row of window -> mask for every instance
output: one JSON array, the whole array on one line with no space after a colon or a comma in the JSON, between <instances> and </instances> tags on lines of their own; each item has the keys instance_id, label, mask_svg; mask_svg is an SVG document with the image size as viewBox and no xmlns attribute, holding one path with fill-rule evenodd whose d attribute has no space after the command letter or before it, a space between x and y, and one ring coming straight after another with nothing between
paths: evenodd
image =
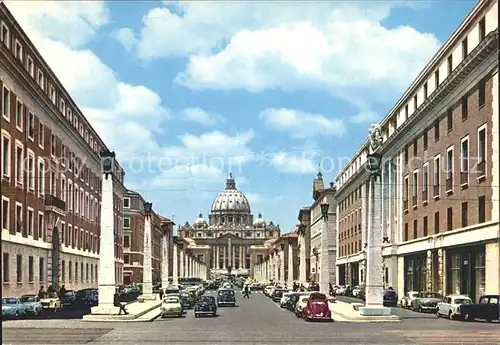
<instances>
[{"instance_id":1,"label":"row of window","mask_svg":"<svg viewBox=\"0 0 500 345\"><path fill-rule=\"evenodd\" d=\"M451 194L455 186L459 184L462 188L469 184L469 179L471 174L477 177L478 182L484 181L486 177L486 129L486 125L483 125L478 128L477 149L477 158L472 161L470 154L469 136L462 138L460 145L460 179L458 184L454 179L455 168L454 159L454 145L450 146L447 150L445 164L445 169L446 177L445 184L446 194ZM414 208L418 205L418 187L421 186L422 190L422 202L427 202L429 195L428 191L430 179L429 163L425 162L422 168L422 181L419 177L419 169L414 170L411 175L412 179L411 183L412 187L412 199ZM436 198L440 197L440 191L442 171L441 154L437 154L433 160L433 197ZM403 197L403 210L408 211L409 205L408 201L410 193L410 175L404 176Z\"/></svg>"},{"instance_id":2,"label":"row of window","mask_svg":"<svg viewBox=\"0 0 500 345\"><path fill-rule=\"evenodd\" d=\"M67 102L64 97L62 91L57 92L55 82L44 71L42 64L35 66L35 62L29 53L24 51L23 46L19 39L12 37L9 28L5 22L2 22L0 35L3 45L10 50L28 73L35 81L39 88L48 96L50 100L55 106L62 116L76 130L89 146L96 154L100 154L104 148L99 142L98 138L91 133L93 130L87 127L85 123L82 115L77 114L76 109L74 112L70 105L71 99ZM12 42L12 38L14 38L14 50L11 49ZM9 117L9 112L4 112L3 115Z\"/></svg>"},{"instance_id":3,"label":"row of window","mask_svg":"<svg viewBox=\"0 0 500 345\"><path fill-rule=\"evenodd\" d=\"M430 74L428 79L417 88L412 96L408 97L406 104L394 112L389 120L386 124L382 126L382 132L381 134L385 141L389 137L394 134L397 128L403 124L410 116L410 112L409 105L412 104L412 114L416 113L417 109L424 104L428 97L438 89L442 82L448 78L460 63L454 60L452 51L446 60L445 68L446 76L440 75L440 65L437 66L433 74ZM351 162L349 167L337 178L339 187L346 183L349 178L354 175L357 170L362 167L360 155ZM486 20L484 15L478 22L475 28L478 36L478 45L486 38ZM470 33L464 36L461 43L461 61L463 61L473 49L469 44ZM483 80L479 86L479 106L485 102L485 83ZM429 93L429 83L431 83L431 79L433 79L431 86L434 89ZM467 113L465 109L461 116L467 118ZM477 40L473 37L473 41Z\"/></svg>"},{"instance_id":4,"label":"row of window","mask_svg":"<svg viewBox=\"0 0 500 345\"><path fill-rule=\"evenodd\" d=\"M45 283L47 278L46 271L45 258L41 257L38 258L38 269L35 268L35 260L34 256L28 256L27 265L27 273L25 267L26 262L24 256L18 253L15 258L15 266L11 264L11 259L9 253L4 252L2 258L2 263L3 283L11 283L11 271L12 267L16 267L16 283L21 284L26 281L29 283ZM61 260L61 280L63 284L66 282L66 273L67 273L68 282L73 282L78 283L78 281L90 283L97 282L98 276L98 269L97 264L81 263L69 261L68 267L66 267L66 260ZM37 277L34 272L39 272Z\"/></svg>"},{"instance_id":5,"label":"row of window","mask_svg":"<svg viewBox=\"0 0 500 345\"><path fill-rule=\"evenodd\" d=\"M468 201L461 202L460 213L461 211L460 224L454 224L454 214L453 207L447 207L446 222L447 226L446 231L450 231L460 227L466 227L470 225L469 222L471 215ZM477 203L477 215L478 223L482 223L486 222L486 200L485 196L479 196ZM441 223L440 212L434 212L434 225L433 234L438 234L441 230L440 225ZM424 216L422 222L422 236L426 237L430 235L429 230L429 225L428 216ZM413 222L413 234L412 238L415 239L419 237L419 223L416 218ZM409 241L409 223L404 223L403 241Z\"/></svg>"}]
</instances>

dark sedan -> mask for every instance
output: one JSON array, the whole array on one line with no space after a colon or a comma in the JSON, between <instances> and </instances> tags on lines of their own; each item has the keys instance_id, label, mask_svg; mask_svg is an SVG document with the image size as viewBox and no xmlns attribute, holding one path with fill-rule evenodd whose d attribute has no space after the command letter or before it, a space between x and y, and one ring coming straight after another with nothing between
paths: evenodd
<instances>
[{"instance_id":1,"label":"dark sedan","mask_svg":"<svg viewBox=\"0 0 500 345\"><path fill-rule=\"evenodd\" d=\"M215 317L216 316L217 308L216 301L214 297L212 296L201 296L199 300L197 302L194 308L194 313L195 317L200 317L198 316L206 315Z\"/></svg>"},{"instance_id":2,"label":"dark sedan","mask_svg":"<svg viewBox=\"0 0 500 345\"><path fill-rule=\"evenodd\" d=\"M398 303L398 300L397 295L394 290L385 290L383 294L383 305L386 307L396 307Z\"/></svg>"},{"instance_id":3,"label":"dark sedan","mask_svg":"<svg viewBox=\"0 0 500 345\"><path fill-rule=\"evenodd\" d=\"M219 289L217 295L217 306L226 306L224 305L234 306L236 305L235 294L233 290L231 289Z\"/></svg>"}]
</instances>

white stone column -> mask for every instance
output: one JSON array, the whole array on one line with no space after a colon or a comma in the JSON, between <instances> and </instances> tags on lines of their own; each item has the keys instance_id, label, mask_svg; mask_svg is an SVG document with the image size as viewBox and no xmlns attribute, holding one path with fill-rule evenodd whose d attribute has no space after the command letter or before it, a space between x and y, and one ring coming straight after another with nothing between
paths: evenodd
<instances>
[{"instance_id":1,"label":"white stone column","mask_svg":"<svg viewBox=\"0 0 500 345\"><path fill-rule=\"evenodd\" d=\"M280 281L283 285L284 284L286 283L285 276L286 264L284 248L280 252Z\"/></svg>"},{"instance_id":2,"label":"white stone column","mask_svg":"<svg viewBox=\"0 0 500 345\"><path fill-rule=\"evenodd\" d=\"M289 242L288 245L288 272L287 283L289 288L292 288L293 286L294 279L293 272L294 274L293 255L293 247L291 242Z\"/></svg>"},{"instance_id":3,"label":"white stone column","mask_svg":"<svg viewBox=\"0 0 500 345\"><path fill-rule=\"evenodd\" d=\"M215 258L214 262L215 260L213 267L214 265L214 269L219 269L219 246L216 245L215 248Z\"/></svg>"},{"instance_id":4,"label":"white stone column","mask_svg":"<svg viewBox=\"0 0 500 345\"><path fill-rule=\"evenodd\" d=\"M176 243L174 243L173 246L173 283L174 285L178 284L179 271L178 256L178 247Z\"/></svg>"},{"instance_id":5,"label":"white stone column","mask_svg":"<svg viewBox=\"0 0 500 345\"><path fill-rule=\"evenodd\" d=\"M185 277L185 265L184 250L182 249L180 249L179 258L180 263L179 268L179 278L184 277Z\"/></svg>"},{"instance_id":6,"label":"white stone column","mask_svg":"<svg viewBox=\"0 0 500 345\"><path fill-rule=\"evenodd\" d=\"M366 268L367 272L366 277L366 300L365 307L360 308L360 314L368 316L370 315L381 316L390 314L390 308L383 308L383 271L382 248L382 227L381 218L383 201L381 197L381 188L380 177L376 180L373 176L369 182L369 201L368 224L368 245L366 249Z\"/></svg>"},{"instance_id":7,"label":"white stone column","mask_svg":"<svg viewBox=\"0 0 500 345\"><path fill-rule=\"evenodd\" d=\"M232 254L231 252L232 258L232 267L235 268L236 266L236 248L234 245L232 248Z\"/></svg>"},{"instance_id":8,"label":"white stone column","mask_svg":"<svg viewBox=\"0 0 500 345\"><path fill-rule=\"evenodd\" d=\"M101 184L101 204L100 241L99 263L98 282L99 304L91 309L92 314L117 314L118 310L114 305L114 296L116 289L115 264L115 243L114 239L115 233L114 225L113 194L113 178L111 174L103 174Z\"/></svg>"},{"instance_id":9,"label":"white stone column","mask_svg":"<svg viewBox=\"0 0 500 345\"><path fill-rule=\"evenodd\" d=\"M227 247L223 246L225 247L222 247L223 251L223 270L226 270L227 268Z\"/></svg>"},{"instance_id":10,"label":"white stone column","mask_svg":"<svg viewBox=\"0 0 500 345\"><path fill-rule=\"evenodd\" d=\"M324 218L320 220L322 228L321 233L320 245L319 270L319 281L320 291L324 293L328 294L329 290L329 266L328 243L328 219Z\"/></svg>"},{"instance_id":11,"label":"white stone column","mask_svg":"<svg viewBox=\"0 0 500 345\"><path fill-rule=\"evenodd\" d=\"M276 253L274 255L274 280L278 282L279 282L280 277L279 276L279 267L280 263L279 259L279 255L280 254Z\"/></svg>"},{"instance_id":12,"label":"white stone column","mask_svg":"<svg viewBox=\"0 0 500 345\"><path fill-rule=\"evenodd\" d=\"M162 288L165 289L169 284L169 248L168 237L166 233L165 232L162 238L162 262L161 264L162 274L161 278L162 282Z\"/></svg>"},{"instance_id":13,"label":"white stone column","mask_svg":"<svg viewBox=\"0 0 500 345\"><path fill-rule=\"evenodd\" d=\"M306 259L307 253L306 249L305 232L303 235L299 234L300 255L299 274L299 279L300 283L305 284L307 280L307 268Z\"/></svg>"},{"instance_id":14,"label":"white stone column","mask_svg":"<svg viewBox=\"0 0 500 345\"><path fill-rule=\"evenodd\" d=\"M146 213L144 220L143 256L143 268L142 295L147 298L153 298L152 289L152 264L151 241L151 216Z\"/></svg>"},{"instance_id":15,"label":"white stone column","mask_svg":"<svg viewBox=\"0 0 500 345\"><path fill-rule=\"evenodd\" d=\"M231 238L228 239L228 243L227 256L228 254L227 266L231 266L233 270L234 268L234 266L232 264L232 259L234 256L232 254L232 249Z\"/></svg>"}]
</instances>

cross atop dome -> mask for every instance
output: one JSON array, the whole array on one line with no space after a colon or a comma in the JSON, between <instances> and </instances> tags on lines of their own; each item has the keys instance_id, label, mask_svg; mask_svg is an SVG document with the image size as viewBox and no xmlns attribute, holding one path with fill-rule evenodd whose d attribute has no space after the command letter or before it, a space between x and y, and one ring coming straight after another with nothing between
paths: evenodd
<instances>
[{"instance_id":1,"label":"cross atop dome","mask_svg":"<svg viewBox=\"0 0 500 345\"><path fill-rule=\"evenodd\" d=\"M229 173L229 176L226 181L226 190L236 190L236 186L235 181L233 177L232 173Z\"/></svg>"}]
</instances>

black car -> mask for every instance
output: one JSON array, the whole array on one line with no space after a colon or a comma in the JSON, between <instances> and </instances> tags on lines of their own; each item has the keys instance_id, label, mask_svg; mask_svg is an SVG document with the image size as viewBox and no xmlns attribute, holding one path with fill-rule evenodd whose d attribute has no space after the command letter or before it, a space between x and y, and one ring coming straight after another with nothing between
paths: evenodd
<instances>
[{"instance_id":1,"label":"black car","mask_svg":"<svg viewBox=\"0 0 500 345\"><path fill-rule=\"evenodd\" d=\"M499 313L500 305L500 295L485 295L480 297L478 303L474 304L463 304L459 306L460 314L465 321L472 321L476 319L484 319L488 322L492 322L494 320L500 321Z\"/></svg>"},{"instance_id":2,"label":"black car","mask_svg":"<svg viewBox=\"0 0 500 345\"><path fill-rule=\"evenodd\" d=\"M235 306L236 302L234 290L230 289L219 289L217 293L217 306L226 306L224 305Z\"/></svg>"},{"instance_id":3,"label":"black car","mask_svg":"<svg viewBox=\"0 0 500 345\"><path fill-rule=\"evenodd\" d=\"M397 295L394 290L385 290L383 293L383 306L388 307L396 307L398 303L398 300Z\"/></svg>"},{"instance_id":4,"label":"black car","mask_svg":"<svg viewBox=\"0 0 500 345\"><path fill-rule=\"evenodd\" d=\"M216 315L217 310L217 306L215 298L212 296L202 296L197 302L195 305L194 309L194 313L195 317L198 317L202 315L207 315L215 317L217 314Z\"/></svg>"},{"instance_id":5,"label":"black car","mask_svg":"<svg viewBox=\"0 0 500 345\"><path fill-rule=\"evenodd\" d=\"M293 312L295 309L296 303L298 302L301 295L297 294L291 294L286 303L285 308L288 310Z\"/></svg>"},{"instance_id":6,"label":"black car","mask_svg":"<svg viewBox=\"0 0 500 345\"><path fill-rule=\"evenodd\" d=\"M275 289L271 297L271 299L275 302L280 302L280 301L283 296L284 290L280 289Z\"/></svg>"}]
</instances>

